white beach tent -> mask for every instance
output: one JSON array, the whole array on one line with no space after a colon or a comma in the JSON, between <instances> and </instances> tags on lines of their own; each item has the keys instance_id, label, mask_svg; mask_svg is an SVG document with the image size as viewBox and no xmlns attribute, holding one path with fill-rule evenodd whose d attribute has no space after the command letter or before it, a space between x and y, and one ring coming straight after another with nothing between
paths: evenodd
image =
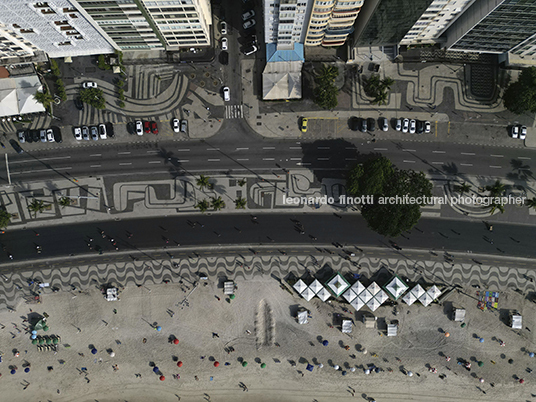
<instances>
[{"instance_id":1,"label":"white beach tent","mask_svg":"<svg viewBox=\"0 0 536 402\"><path fill-rule=\"evenodd\" d=\"M354 299L350 304L356 311L358 311L366 304L358 297Z\"/></svg>"},{"instance_id":2,"label":"white beach tent","mask_svg":"<svg viewBox=\"0 0 536 402\"><path fill-rule=\"evenodd\" d=\"M366 289L358 295L358 297L365 305L372 297L372 296L368 289Z\"/></svg>"},{"instance_id":3,"label":"white beach tent","mask_svg":"<svg viewBox=\"0 0 536 402\"><path fill-rule=\"evenodd\" d=\"M396 300L402 296L409 288L407 284L397 276L393 276L395 277L385 286L385 290L389 293L394 300Z\"/></svg>"},{"instance_id":4,"label":"white beach tent","mask_svg":"<svg viewBox=\"0 0 536 402\"><path fill-rule=\"evenodd\" d=\"M427 293L425 293L419 297L419 301L426 307L427 306L433 302L433 300L429 294Z\"/></svg>"},{"instance_id":5,"label":"white beach tent","mask_svg":"<svg viewBox=\"0 0 536 402\"><path fill-rule=\"evenodd\" d=\"M435 285L431 287L427 292L432 299L432 300L436 300L441 294L442 293Z\"/></svg>"},{"instance_id":6,"label":"white beach tent","mask_svg":"<svg viewBox=\"0 0 536 402\"><path fill-rule=\"evenodd\" d=\"M381 290L380 286L375 282L373 282L373 283L369 285L367 289L371 294L373 296Z\"/></svg>"},{"instance_id":7,"label":"white beach tent","mask_svg":"<svg viewBox=\"0 0 536 402\"><path fill-rule=\"evenodd\" d=\"M356 293L354 294L359 295L364 289L365 291L365 287L360 281L356 281L351 287L351 289Z\"/></svg>"},{"instance_id":8,"label":"white beach tent","mask_svg":"<svg viewBox=\"0 0 536 402\"><path fill-rule=\"evenodd\" d=\"M350 287L343 295L343 296L350 304L357 296L357 295Z\"/></svg>"},{"instance_id":9,"label":"white beach tent","mask_svg":"<svg viewBox=\"0 0 536 402\"><path fill-rule=\"evenodd\" d=\"M310 301L315 295L315 294L308 286L300 295L308 301Z\"/></svg>"},{"instance_id":10,"label":"white beach tent","mask_svg":"<svg viewBox=\"0 0 536 402\"><path fill-rule=\"evenodd\" d=\"M417 297L415 296L413 292L408 292L402 299L406 304L411 305L416 301L417 301Z\"/></svg>"},{"instance_id":11,"label":"white beach tent","mask_svg":"<svg viewBox=\"0 0 536 402\"><path fill-rule=\"evenodd\" d=\"M388 301L388 297L387 293L382 290L381 290L373 297L381 304L383 304L387 299Z\"/></svg>"},{"instance_id":12,"label":"white beach tent","mask_svg":"<svg viewBox=\"0 0 536 402\"><path fill-rule=\"evenodd\" d=\"M316 295L317 296L323 301L325 302L331 296L329 292L323 287L322 288Z\"/></svg>"},{"instance_id":13,"label":"white beach tent","mask_svg":"<svg viewBox=\"0 0 536 402\"><path fill-rule=\"evenodd\" d=\"M307 288L307 285L300 279L293 286L296 291L300 294Z\"/></svg>"},{"instance_id":14,"label":"white beach tent","mask_svg":"<svg viewBox=\"0 0 536 402\"><path fill-rule=\"evenodd\" d=\"M323 287L322 285L318 280L314 279L316 280L310 285L309 284L310 289L314 292L315 296Z\"/></svg>"},{"instance_id":15,"label":"white beach tent","mask_svg":"<svg viewBox=\"0 0 536 402\"><path fill-rule=\"evenodd\" d=\"M366 303L367 307L368 307L372 310L370 311L375 311L376 309L380 307L381 303L375 298L373 297Z\"/></svg>"}]
</instances>

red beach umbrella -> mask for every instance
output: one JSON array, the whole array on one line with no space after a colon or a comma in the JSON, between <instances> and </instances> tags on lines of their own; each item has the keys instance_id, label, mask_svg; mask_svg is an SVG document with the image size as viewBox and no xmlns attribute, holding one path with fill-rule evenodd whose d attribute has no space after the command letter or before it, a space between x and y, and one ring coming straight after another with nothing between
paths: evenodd
<instances>
[{"instance_id":1,"label":"red beach umbrella","mask_svg":"<svg viewBox=\"0 0 536 402\"><path fill-rule=\"evenodd\" d=\"M214 367L217 367L221 364L217 361L214 362Z\"/></svg>"},{"instance_id":2,"label":"red beach umbrella","mask_svg":"<svg viewBox=\"0 0 536 402\"><path fill-rule=\"evenodd\" d=\"M179 344L179 341L176 337L173 341L174 344L177 345Z\"/></svg>"},{"instance_id":3,"label":"red beach umbrella","mask_svg":"<svg viewBox=\"0 0 536 402\"><path fill-rule=\"evenodd\" d=\"M177 364L178 367L182 367L183 366L183 362L181 361L180 360Z\"/></svg>"},{"instance_id":4,"label":"red beach umbrella","mask_svg":"<svg viewBox=\"0 0 536 402\"><path fill-rule=\"evenodd\" d=\"M160 381L164 381L165 379L165 375L164 377L163 375L159 377Z\"/></svg>"}]
</instances>

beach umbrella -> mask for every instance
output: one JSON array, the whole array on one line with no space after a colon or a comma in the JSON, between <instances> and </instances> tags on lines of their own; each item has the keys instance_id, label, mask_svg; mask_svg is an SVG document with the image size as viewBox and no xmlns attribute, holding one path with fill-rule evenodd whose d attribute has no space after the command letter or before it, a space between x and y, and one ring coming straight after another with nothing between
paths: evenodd
<instances>
[{"instance_id":1,"label":"beach umbrella","mask_svg":"<svg viewBox=\"0 0 536 402\"><path fill-rule=\"evenodd\" d=\"M180 360L177 364L178 367L182 367L183 366L183 362L181 361Z\"/></svg>"},{"instance_id":2,"label":"beach umbrella","mask_svg":"<svg viewBox=\"0 0 536 402\"><path fill-rule=\"evenodd\" d=\"M231 300L234 300L236 296L233 294L232 294L229 296Z\"/></svg>"},{"instance_id":3,"label":"beach umbrella","mask_svg":"<svg viewBox=\"0 0 536 402\"><path fill-rule=\"evenodd\" d=\"M58 344L59 343L59 339L58 338L54 338L53 341L54 344Z\"/></svg>"},{"instance_id":4,"label":"beach umbrella","mask_svg":"<svg viewBox=\"0 0 536 402\"><path fill-rule=\"evenodd\" d=\"M92 354L96 354L97 353L97 349L95 348L94 347L91 351Z\"/></svg>"},{"instance_id":5,"label":"beach umbrella","mask_svg":"<svg viewBox=\"0 0 536 402\"><path fill-rule=\"evenodd\" d=\"M29 373L30 372L30 368L28 367L27 366L24 370L25 373Z\"/></svg>"},{"instance_id":6,"label":"beach umbrella","mask_svg":"<svg viewBox=\"0 0 536 402\"><path fill-rule=\"evenodd\" d=\"M35 334L36 336L37 332L36 330L32 330L31 332L34 336Z\"/></svg>"},{"instance_id":7,"label":"beach umbrella","mask_svg":"<svg viewBox=\"0 0 536 402\"><path fill-rule=\"evenodd\" d=\"M165 376L162 375L159 377L160 381L164 381L165 380Z\"/></svg>"},{"instance_id":8,"label":"beach umbrella","mask_svg":"<svg viewBox=\"0 0 536 402\"><path fill-rule=\"evenodd\" d=\"M177 345L179 344L179 341L176 337L173 341L174 344Z\"/></svg>"},{"instance_id":9,"label":"beach umbrella","mask_svg":"<svg viewBox=\"0 0 536 402\"><path fill-rule=\"evenodd\" d=\"M484 365L483 361L479 361L478 364L479 367L482 367Z\"/></svg>"},{"instance_id":10,"label":"beach umbrella","mask_svg":"<svg viewBox=\"0 0 536 402\"><path fill-rule=\"evenodd\" d=\"M342 371L342 375L345 376L347 375L347 371Z\"/></svg>"},{"instance_id":11,"label":"beach umbrella","mask_svg":"<svg viewBox=\"0 0 536 402\"><path fill-rule=\"evenodd\" d=\"M351 372L355 372L356 370L356 368L355 367L351 367L350 370Z\"/></svg>"},{"instance_id":12,"label":"beach umbrella","mask_svg":"<svg viewBox=\"0 0 536 402\"><path fill-rule=\"evenodd\" d=\"M314 366L310 364L307 364L306 370L310 371L311 373L313 370Z\"/></svg>"},{"instance_id":13,"label":"beach umbrella","mask_svg":"<svg viewBox=\"0 0 536 402\"><path fill-rule=\"evenodd\" d=\"M379 367L376 367L375 370L376 373L380 373L380 371L381 371Z\"/></svg>"},{"instance_id":14,"label":"beach umbrella","mask_svg":"<svg viewBox=\"0 0 536 402\"><path fill-rule=\"evenodd\" d=\"M154 329L159 332L162 330L162 327L160 326L158 326Z\"/></svg>"},{"instance_id":15,"label":"beach umbrella","mask_svg":"<svg viewBox=\"0 0 536 402\"><path fill-rule=\"evenodd\" d=\"M329 342L327 340L323 340L322 344L324 345L322 346L328 346Z\"/></svg>"},{"instance_id":16,"label":"beach umbrella","mask_svg":"<svg viewBox=\"0 0 536 402\"><path fill-rule=\"evenodd\" d=\"M266 363L262 363L260 367L262 368L266 368Z\"/></svg>"},{"instance_id":17,"label":"beach umbrella","mask_svg":"<svg viewBox=\"0 0 536 402\"><path fill-rule=\"evenodd\" d=\"M52 344L52 339L51 338L47 338L46 341L46 343L47 345Z\"/></svg>"},{"instance_id":18,"label":"beach umbrella","mask_svg":"<svg viewBox=\"0 0 536 402\"><path fill-rule=\"evenodd\" d=\"M35 340L37 337L37 335L36 334L32 334L31 337L31 339Z\"/></svg>"},{"instance_id":19,"label":"beach umbrella","mask_svg":"<svg viewBox=\"0 0 536 402\"><path fill-rule=\"evenodd\" d=\"M16 374L16 370L14 369L12 369L10 373L13 375Z\"/></svg>"},{"instance_id":20,"label":"beach umbrella","mask_svg":"<svg viewBox=\"0 0 536 402\"><path fill-rule=\"evenodd\" d=\"M413 376L413 372L412 371L408 371L407 374L410 378L411 377Z\"/></svg>"},{"instance_id":21,"label":"beach umbrella","mask_svg":"<svg viewBox=\"0 0 536 402\"><path fill-rule=\"evenodd\" d=\"M110 357L115 357L115 352L111 351L109 354Z\"/></svg>"},{"instance_id":22,"label":"beach umbrella","mask_svg":"<svg viewBox=\"0 0 536 402\"><path fill-rule=\"evenodd\" d=\"M446 332L445 335L445 337L450 337L450 333L448 332Z\"/></svg>"},{"instance_id":23,"label":"beach umbrella","mask_svg":"<svg viewBox=\"0 0 536 402\"><path fill-rule=\"evenodd\" d=\"M42 338L39 339L39 343L40 345L44 344L45 340Z\"/></svg>"},{"instance_id":24,"label":"beach umbrella","mask_svg":"<svg viewBox=\"0 0 536 402\"><path fill-rule=\"evenodd\" d=\"M243 362L242 363L242 367L245 367L249 364L245 361Z\"/></svg>"},{"instance_id":25,"label":"beach umbrella","mask_svg":"<svg viewBox=\"0 0 536 402\"><path fill-rule=\"evenodd\" d=\"M213 365L215 366L213 367L219 367L220 363L217 361L215 361Z\"/></svg>"},{"instance_id":26,"label":"beach umbrella","mask_svg":"<svg viewBox=\"0 0 536 402\"><path fill-rule=\"evenodd\" d=\"M323 368L323 364L321 362L318 366L319 369Z\"/></svg>"},{"instance_id":27,"label":"beach umbrella","mask_svg":"<svg viewBox=\"0 0 536 402\"><path fill-rule=\"evenodd\" d=\"M37 339L33 339L32 341L32 345L33 343L34 345L38 343L38 340Z\"/></svg>"},{"instance_id":28,"label":"beach umbrella","mask_svg":"<svg viewBox=\"0 0 536 402\"><path fill-rule=\"evenodd\" d=\"M460 328L465 328L467 324L465 322L460 325L462 327Z\"/></svg>"},{"instance_id":29,"label":"beach umbrella","mask_svg":"<svg viewBox=\"0 0 536 402\"><path fill-rule=\"evenodd\" d=\"M535 353L534 352L530 352L529 355L529 357L533 358L535 355Z\"/></svg>"},{"instance_id":30,"label":"beach umbrella","mask_svg":"<svg viewBox=\"0 0 536 402\"><path fill-rule=\"evenodd\" d=\"M522 385L525 381L524 379L520 379L519 381Z\"/></svg>"},{"instance_id":31,"label":"beach umbrella","mask_svg":"<svg viewBox=\"0 0 536 402\"><path fill-rule=\"evenodd\" d=\"M480 338L479 341L480 343L484 343L484 338Z\"/></svg>"},{"instance_id":32,"label":"beach umbrella","mask_svg":"<svg viewBox=\"0 0 536 402\"><path fill-rule=\"evenodd\" d=\"M479 381L480 383L484 383L484 379L482 378L480 378Z\"/></svg>"},{"instance_id":33,"label":"beach umbrella","mask_svg":"<svg viewBox=\"0 0 536 402\"><path fill-rule=\"evenodd\" d=\"M43 331L47 332L49 329L49 327L45 325L44 327L43 325Z\"/></svg>"},{"instance_id":34,"label":"beach umbrella","mask_svg":"<svg viewBox=\"0 0 536 402\"><path fill-rule=\"evenodd\" d=\"M155 373L158 373L159 371L159 369L156 365L153 369L154 374Z\"/></svg>"},{"instance_id":35,"label":"beach umbrella","mask_svg":"<svg viewBox=\"0 0 536 402\"><path fill-rule=\"evenodd\" d=\"M370 373L370 369L365 369L364 374L369 375Z\"/></svg>"},{"instance_id":36,"label":"beach umbrella","mask_svg":"<svg viewBox=\"0 0 536 402\"><path fill-rule=\"evenodd\" d=\"M368 352L366 348L364 348L364 350L363 348L361 352L366 355Z\"/></svg>"},{"instance_id":37,"label":"beach umbrella","mask_svg":"<svg viewBox=\"0 0 536 402\"><path fill-rule=\"evenodd\" d=\"M332 367L336 370L339 370L340 366L339 368L339 365L335 365Z\"/></svg>"}]
</instances>

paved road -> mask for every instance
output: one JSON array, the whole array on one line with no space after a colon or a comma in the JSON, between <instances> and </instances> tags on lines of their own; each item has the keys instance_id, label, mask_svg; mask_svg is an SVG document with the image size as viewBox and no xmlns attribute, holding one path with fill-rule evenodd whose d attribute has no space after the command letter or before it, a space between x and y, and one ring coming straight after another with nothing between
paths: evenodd
<instances>
[{"instance_id":1,"label":"paved road","mask_svg":"<svg viewBox=\"0 0 536 402\"><path fill-rule=\"evenodd\" d=\"M341 218L328 214L293 215L285 214L258 215L257 223L248 215L233 215L224 214L211 216L201 215L93 223L88 223L38 228L39 237L31 230L11 230L2 235L0 240L5 249L0 255L0 263L9 263L8 253L12 253L16 261L81 254L91 252L88 248L88 238L92 236L94 245L101 246L107 256L116 252L109 239L103 239L99 233L100 229L115 239L120 250L135 253L143 249L157 248L163 251L163 247L175 247L177 242L184 246L217 247L221 245L247 245L254 248L260 245L272 245L275 250L302 244L313 246L321 244L336 252L332 242L339 242L343 244L391 248L389 240L369 230L361 217L356 215L346 215ZM494 232L489 232L482 221L434 219L422 219L416 229L396 240L400 247L453 252L458 251L492 255L507 255L536 258L536 250L531 244L535 231L531 226L498 223L494 223ZM303 225L306 233L302 235L291 220L298 218ZM43 251L39 256L34 248L38 243ZM132 238L127 238L127 232L133 233ZM199 222L195 227L190 222Z\"/></svg>"},{"instance_id":2,"label":"paved road","mask_svg":"<svg viewBox=\"0 0 536 402\"><path fill-rule=\"evenodd\" d=\"M277 169L277 165L288 169L303 167L320 172L330 172L324 176L334 177L334 171L341 171L372 153L378 153L390 158L397 166L438 174L479 175L503 177L532 177L532 161L536 160L536 150L432 142L401 142L389 140L368 143L361 140L347 140L339 139L308 142L293 140L274 140L264 139L253 133L242 120L231 120L225 122L219 135L205 141L184 141L138 142L136 137L131 143L87 143L83 146L32 152L31 144L26 146L27 153L8 157L12 181L17 182L56 179L66 172L75 177L90 176L109 176L148 173L152 174L183 170L192 173L221 171L246 172L258 172ZM7 183L5 159L0 160L0 178Z\"/></svg>"}]
</instances>

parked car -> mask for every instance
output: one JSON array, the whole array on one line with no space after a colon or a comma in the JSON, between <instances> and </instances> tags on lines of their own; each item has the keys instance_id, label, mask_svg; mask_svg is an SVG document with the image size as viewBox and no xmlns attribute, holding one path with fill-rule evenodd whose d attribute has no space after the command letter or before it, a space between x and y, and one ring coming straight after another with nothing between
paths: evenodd
<instances>
[{"instance_id":1,"label":"parked car","mask_svg":"<svg viewBox=\"0 0 536 402\"><path fill-rule=\"evenodd\" d=\"M418 134L422 134L424 131L424 122L417 120L416 123L416 131Z\"/></svg>"},{"instance_id":2,"label":"parked car","mask_svg":"<svg viewBox=\"0 0 536 402\"><path fill-rule=\"evenodd\" d=\"M145 133L150 133L150 125L149 121L144 121L143 124L143 128Z\"/></svg>"},{"instance_id":3,"label":"parked car","mask_svg":"<svg viewBox=\"0 0 536 402\"><path fill-rule=\"evenodd\" d=\"M517 125L513 125L512 127L511 125L511 134L512 138L517 139L519 136L519 127Z\"/></svg>"},{"instance_id":4,"label":"parked car","mask_svg":"<svg viewBox=\"0 0 536 402\"><path fill-rule=\"evenodd\" d=\"M156 135L157 135L159 131L158 132L158 127L156 122L152 121L154 122L151 122L151 132Z\"/></svg>"},{"instance_id":5,"label":"parked car","mask_svg":"<svg viewBox=\"0 0 536 402\"><path fill-rule=\"evenodd\" d=\"M227 50L228 48L228 39L225 37L224 36L221 40L221 46L222 50Z\"/></svg>"},{"instance_id":6,"label":"parked car","mask_svg":"<svg viewBox=\"0 0 536 402\"><path fill-rule=\"evenodd\" d=\"M103 139L107 139L107 133L106 126L103 124L99 124L98 129L100 138Z\"/></svg>"},{"instance_id":7,"label":"parked car","mask_svg":"<svg viewBox=\"0 0 536 402\"><path fill-rule=\"evenodd\" d=\"M54 135L54 133L52 129L48 129L46 130L47 140L49 142L55 142Z\"/></svg>"},{"instance_id":8,"label":"parked car","mask_svg":"<svg viewBox=\"0 0 536 402\"><path fill-rule=\"evenodd\" d=\"M91 133L91 138L95 141L97 141L99 139L98 132L98 128L96 126L92 126L90 127Z\"/></svg>"},{"instance_id":9,"label":"parked car","mask_svg":"<svg viewBox=\"0 0 536 402\"><path fill-rule=\"evenodd\" d=\"M109 122L105 124L107 131L107 136L110 138L115 138L114 128L112 123L110 122Z\"/></svg>"},{"instance_id":10,"label":"parked car","mask_svg":"<svg viewBox=\"0 0 536 402\"><path fill-rule=\"evenodd\" d=\"M90 134L89 127L87 126L83 126L82 129L82 134L83 140L89 140L90 138Z\"/></svg>"},{"instance_id":11,"label":"parked car","mask_svg":"<svg viewBox=\"0 0 536 402\"><path fill-rule=\"evenodd\" d=\"M302 117L301 120L300 129L303 133L307 132L308 124L308 119L304 117Z\"/></svg>"},{"instance_id":12,"label":"parked car","mask_svg":"<svg viewBox=\"0 0 536 402\"><path fill-rule=\"evenodd\" d=\"M360 126L361 131L363 132L367 132L367 120L365 118L361 118L360 121L361 125Z\"/></svg>"},{"instance_id":13,"label":"parked car","mask_svg":"<svg viewBox=\"0 0 536 402\"><path fill-rule=\"evenodd\" d=\"M413 134L414 133L416 132L416 121L413 119L410 120L409 132Z\"/></svg>"},{"instance_id":14,"label":"parked car","mask_svg":"<svg viewBox=\"0 0 536 402\"><path fill-rule=\"evenodd\" d=\"M173 131L177 133L180 132L180 124L179 119L173 117L172 122Z\"/></svg>"},{"instance_id":15,"label":"parked car","mask_svg":"<svg viewBox=\"0 0 536 402\"><path fill-rule=\"evenodd\" d=\"M11 145L16 152L20 154L24 152L24 151L21 147L19 143L15 140L14 139L10 139L9 141Z\"/></svg>"},{"instance_id":16,"label":"parked car","mask_svg":"<svg viewBox=\"0 0 536 402\"><path fill-rule=\"evenodd\" d=\"M527 129L526 126L521 126L520 129L519 138L523 140L526 138Z\"/></svg>"},{"instance_id":17,"label":"parked car","mask_svg":"<svg viewBox=\"0 0 536 402\"><path fill-rule=\"evenodd\" d=\"M187 132L188 125L187 120L183 119L180 123L180 132L184 133L188 133Z\"/></svg>"},{"instance_id":18,"label":"parked car","mask_svg":"<svg viewBox=\"0 0 536 402\"><path fill-rule=\"evenodd\" d=\"M74 103L77 109L82 110L84 110L84 105L79 96L74 99Z\"/></svg>"},{"instance_id":19,"label":"parked car","mask_svg":"<svg viewBox=\"0 0 536 402\"><path fill-rule=\"evenodd\" d=\"M430 133L431 131L431 123L429 121L425 121L424 126L425 124L425 133Z\"/></svg>"},{"instance_id":20,"label":"parked car","mask_svg":"<svg viewBox=\"0 0 536 402\"><path fill-rule=\"evenodd\" d=\"M403 125L402 130L403 133L407 133L409 130L409 119L405 118L403 121Z\"/></svg>"},{"instance_id":21,"label":"parked car","mask_svg":"<svg viewBox=\"0 0 536 402\"><path fill-rule=\"evenodd\" d=\"M383 117L382 116L379 120L379 127L382 131L387 132L389 127L387 118Z\"/></svg>"},{"instance_id":22,"label":"parked car","mask_svg":"<svg viewBox=\"0 0 536 402\"><path fill-rule=\"evenodd\" d=\"M358 131L359 129L359 118L358 118L354 116L349 119L349 128L353 131Z\"/></svg>"},{"instance_id":23,"label":"parked car","mask_svg":"<svg viewBox=\"0 0 536 402\"><path fill-rule=\"evenodd\" d=\"M81 139L82 141L82 129L79 127L73 127L73 134L76 140L80 141Z\"/></svg>"},{"instance_id":24,"label":"parked car","mask_svg":"<svg viewBox=\"0 0 536 402\"><path fill-rule=\"evenodd\" d=\"M47 142L47 135L46 130L40 130L39 133L40 137L40 141L43 142Z\"/></svg>"},{"instance_id":25,"label":"parked car","mask_svg":"<svg viewBox=\"0 0 536 402\"><path fill-rule=\"evenodd\" d=\"M230 88L226 86L226 87L223 88L223 93L224 101L229 101L231 100L230 95Z\"/></svg>"},{"instance_id":26,"label":"parked car","mask_svg":"<svg viewBox=\"0 0 536 402\"><path fill-rule=\"evenodd\" d=\"M33 142L39 142L40 140L40 134L39 130L31 130L30 133L32 136Z\"/></svg>"},{"instance_id":27,"label":"parked car","mask_svg":"<svg viewBox=\"0 0 536 402\"><path fill-rule=\"evenodd\" d=\"M254 53L258 50L258 47L254 44L251 45L246 47L245 47L243 52L246 56L250 55Z\"/></svg>"},{"instance_id":28,"label":"parked car","mask_svg":"<svg viewBox=\"0 0 536 402\"><path fill-rule=\"evenodd\" d=\"M400 119L396 119L395 130L397 131L401 131L402 129L402 120Z\"/></svg>"},{"instance_id":29,"label":"parked car","mask_svg":"<svg viewBox=\"0 0 536 402\"><path fill-rule=\"evenodd\" d=\"M256 22L254 19L250 19L243 23L243 26L244 30L250 29L251 28L255 26Z\"/></svg>"},{"instance_id":30,"label":"parked car","mask_svg":"<svg viewBox=\"0 0 536 402\"><path fill-rule=\"evenodd\" d=\"M136 134L140 136L143 135L143 125L141 121L136 121Z\"/></svg>"},{"instance_id":31,"label":"parked car","mask_svg":"<svg viewBox=\"0 0 536 402\"><path fill-rule=\"evenodd\" d=\"M226 22L222 21L221 24L221 33L222 35L226 35L227 33L227 26Z\"/></svg>"},{"instance_id":32,"label":"parked car","mask_svg":"<svg viewBox=\"0 0 536 402\"><path fill-rule=\"evenodd\" d=\"M26 141L26 131L24 130L19 130L17 134L19 142L21 143L25 143Z\"/></svg>"},{"instance_id":33,"label":"parked car","mask_svg":"<svg viewBox=\"0 0 536 402\"><path fill-rule=\"evenodd\" d=\"M242 18L244 22L245 21L254 17L255 15L255 14L254 10L249 10L242 14Z\"/></svg>"},{"instance_id":34,"label":"parked car","mask_svg":"<svg viewBox=\"0 0 536 402\"><path fill-rule=\"evenodd\" d=\"M96 88L98 87L96 82L84 82L82 86L84 86L82 87L86 89L89 88Z\"/></svg>"},{"instance_id":35,"label":"parked car","mask_svg":"<svg viewBox=\"0 0 536 402\"><path fill-rule=\"evenodd\" d=\"M368 118L367 120L368 130L372 132L376 131L375 130L375 119L371 118Z\"/></svg>"},{"instance_id":36,"label":"parked car","mask_svg":"<svg viewBox=\"0 0 536 402\"><path fill-rule=\"evenodd\" d=\"M57 127L53 129L54 141L57 143L62 143L62 139L61 130Z\"/></svg>"},{"instance_id":37,"label":"parked car","mask_svg":"<svg viewBox=\"0 0 536 402\"><path fill-rule=\"evenodd\" d=\"M229 53L226 51L221 51L219 57L220 63L223 65L228 65L229 59Z\"/></svg>"}]
</instances>

